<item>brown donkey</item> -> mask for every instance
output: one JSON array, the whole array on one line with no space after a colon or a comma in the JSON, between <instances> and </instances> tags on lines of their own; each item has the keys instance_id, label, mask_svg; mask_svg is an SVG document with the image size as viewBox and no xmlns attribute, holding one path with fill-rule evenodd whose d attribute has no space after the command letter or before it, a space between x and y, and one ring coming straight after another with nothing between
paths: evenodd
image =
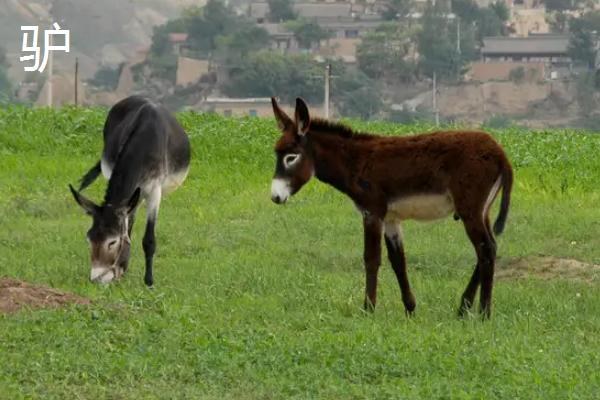
<instances>
[{"instance_id":1,"label":"brown donkey","mask_svg":"<svg viewBox=\"0 0 600 400\"><path fill-rule=\"evenodd\" d=\"M377 276L381 260L381 238L383 230L389 259L401 289L403 303L408 314L414 311L416 304L408 279L400 223L405 219L430 220L442 218L452 214L463 222L477 255L477 265L463 294L458 312L462 316L473 304L477 289L481 282L480 305L483 316L490 316L496 245L493 233L500 234L503 230L508 213L513 176L511 165L502 149L490 135L482 132L442 132L402 137L385 137L355 132L344 125L310 117L307 106L301 98L297 99L294 120L287 116L273 97L272 106L279 127L283 134L275 146L277 160L272 186L272 201L281 205L314 176L349 196L362 214L364 230L364 259L366 271L366 286L365 309L372 311L376 303ZM492 232L489 217L489 210L501 186L503 188L500 211Z\"/></svg>"}]
</instances>

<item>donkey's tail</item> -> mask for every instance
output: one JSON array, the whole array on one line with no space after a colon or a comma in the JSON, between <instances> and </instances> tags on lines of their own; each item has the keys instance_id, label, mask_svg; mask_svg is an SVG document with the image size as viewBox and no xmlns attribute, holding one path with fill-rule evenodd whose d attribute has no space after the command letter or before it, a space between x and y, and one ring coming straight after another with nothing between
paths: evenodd
<instances>
[{"instance_id":1,"label":"donkey's tail","mask_svg":"<svg viewBox=\"0 0 600 400\"><path fill-rule=\"evenodd\" d=\"M99 160L80 180L80 182L79 191L83 190L91 184L98 177L101 172L101 163Z\"/></svg>"},{"instance_id":2,"label":"donkey's tail","mask_svg":"<svg viewBox=\"0 0 600 400\"><path fill-rule=\"evenodd\" d=\"M511 193L513 182L513 172L510 163L507 161L503 164L501 180L502 178L502 194L499 214L494 224L493 230L496 235L499 235L503 232L508 214L510 202Z\"/></svg>"}]
</instances>

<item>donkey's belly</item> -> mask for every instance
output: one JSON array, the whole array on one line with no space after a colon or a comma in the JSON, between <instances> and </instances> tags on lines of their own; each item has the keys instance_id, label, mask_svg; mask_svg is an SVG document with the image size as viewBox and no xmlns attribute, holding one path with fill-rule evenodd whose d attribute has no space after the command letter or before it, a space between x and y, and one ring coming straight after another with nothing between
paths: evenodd
<instances>
[{"instance_id":1,"label":"donkey's belly","mask_svg":"<svg viewBox=\"0 0 600 400\"><path fill-rule=\"evenodd\" d=\"M189 167L178 171L176 171L165 176L162 183L161 187L164 194L170 193L179 187L185 180L189 171Z\"/></svg>"},{"instance_id":2,"label":"donkey's belly","mask_svg":"<svg viewBox=\"0 0 600 400\"><path fill-rule=\"evenodd\" d=\"M388 204L388 210L385 219L387 221L397 221L411 219L426 221L438 219L446 217L454 211L454 202L449 192L441 194L431 194L413 195L401 198L389 203Z\"/></svg>"}]
</instances>

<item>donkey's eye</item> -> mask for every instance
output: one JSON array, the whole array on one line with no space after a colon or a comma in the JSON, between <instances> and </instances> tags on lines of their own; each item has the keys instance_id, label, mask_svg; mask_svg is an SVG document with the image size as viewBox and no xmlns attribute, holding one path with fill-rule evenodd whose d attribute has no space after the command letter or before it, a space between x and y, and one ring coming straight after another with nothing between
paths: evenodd
<instances>
[{"instance_id":1,"label":"donkey's eye","mask_svg":"<svg viewBox=\"0 0 600 400\"><path fill-rule=\"evenodd\" d=\"M111 249L116 243L117 245L117 240L111 240L107 245L108 249Z\"/></svg>"},{"instance_id":2,"label":"donkey's eye","mask_svg":"<svg viewBox=\"0 0 600 400\"><path fill-rule=\"evenodd\" d=\"M287 170L288 169L295 165L300 159L300 154L286 154L283 159L284 166Z\"/></svg>"}]
</instances>

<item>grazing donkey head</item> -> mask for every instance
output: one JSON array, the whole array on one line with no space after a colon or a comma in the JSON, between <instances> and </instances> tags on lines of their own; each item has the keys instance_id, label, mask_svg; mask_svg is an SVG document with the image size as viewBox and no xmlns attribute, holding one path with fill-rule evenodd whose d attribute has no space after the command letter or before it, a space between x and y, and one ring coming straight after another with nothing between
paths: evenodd
<instances>
[{"instance_id":1,"label":"grazing donkey head","mask_svg":"<svg viewBox=\"0 0 600 400\"><path fill-rule=\"evenodd\" d=\"M91 271L90 278L92 282L108 283L115 279L120 278L127 268L130 254L130 224L131 216L140 200L140 188L136 189L127 204L117 205L106 204L101 206L97 205L68 185L76 201L93 220L92 226L86 235L91 247Z\"/></svg>"},{"instance_id":2,"label":"grazing donkey head","mask_svg":"<svg viewBox=\"0 0 600 400\"><path fill-rule=\"evenodd\" d=\"M272 98L273 111L280 130L283 134L276 144L275 149L277 159L275 171L272 183L272 201L278 204L285 203L288 198L300 190L303 185L307 183L314 174L314 159L307 145L306 135L310 126L310 118L307 106L301 98L296 99L295 117L293 121L278 105L276 99Z\"/></svg>"}]
</instances>

